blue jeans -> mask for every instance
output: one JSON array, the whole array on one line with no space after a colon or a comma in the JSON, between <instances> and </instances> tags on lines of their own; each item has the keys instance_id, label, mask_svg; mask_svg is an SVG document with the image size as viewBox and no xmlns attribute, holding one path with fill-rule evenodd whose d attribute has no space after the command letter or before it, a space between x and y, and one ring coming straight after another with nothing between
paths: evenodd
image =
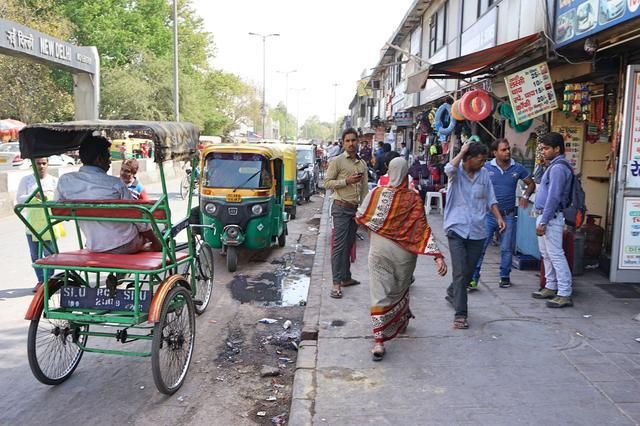
<instances>
[{"instance_id":1,"label":"blue jeans","mask_svg":"<svg viewBox=\"0 0 640 426\"><path fill-rule=\"evenodd\" d=\"M516 230L516 221L515 212L503 217L506 227L505 231L501 235L501 241L500 248L501 252L500 273L501 278L509 279L512 265L513 242ZM480 277L480 272L486 250L490 243L495 232L499 229L498 224L493 214L487 214L486 225L487 223L487 236L480 257L478 261L473 275L472 280L478 282Z\"/></svg>"},{"instance_id":2,"label":"blue jeans","mask_svg":"<svg viewBox=\"0 0 640 426\"><path fill-rule=\"evenodd\" d=\"M538 243L545 269L546 288L557 291L558 296L571 296L572 292L572 276L562 244L563 240L564 218L562 213L559 212L547 223L545 235L541 237L538 235ZM541 215L536 219L536 226L541 221Z\"/></svg>"},{"instance_id":3,"label":"blue jeans","mask_svg":"<svg viewBox=\"0 0 640 426\"><path fill-rule=\"evenodd\" d=\"M39 259L38 253L39 245L39 241L34 241L32 235L28 234L26 236L30 252L32 263ZM43 269L33 267L38 280L38 284L44 281L44 273ZM43 255L47 256L51 254L47 249L43 247ZM49 275L50 278L53 273L53 270Z\"/></svg>"}]
</instances>

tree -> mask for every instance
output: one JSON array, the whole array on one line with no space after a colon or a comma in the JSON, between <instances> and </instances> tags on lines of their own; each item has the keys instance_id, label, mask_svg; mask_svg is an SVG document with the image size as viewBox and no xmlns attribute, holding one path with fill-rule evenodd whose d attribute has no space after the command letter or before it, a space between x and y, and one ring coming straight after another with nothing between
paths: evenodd
<instances>
[{"instance_id":1,"label":"tree","mask_svg":"<svg viewBox=\"0 0 640 426\"><path fill-rule=\"evenodd\" d=\"M301 129L302 134L304 138L311 139L331 140L333 133L333 124L325 122L321 122L319 118L314 115L306 120Z\"/></svg>"},{"instance_id":2,"label":"tree","mask_svg":"<svg viewBox=\"0 0 640 426\"><path fill-rule=\"evenodd\" d=\"M71 78L68 72L49 68L26 59L0 55L0 117L11 117L28 123L44 121L54 121L67 120L73 118L73 99L69 91L57 83L58 80L69 82ZM52 8L53 0L20 1L11 0L0 3L0 16L6 19L15 21L60 39L68 39L70 32L70 23Z\"/></svg>"}]
</instances>

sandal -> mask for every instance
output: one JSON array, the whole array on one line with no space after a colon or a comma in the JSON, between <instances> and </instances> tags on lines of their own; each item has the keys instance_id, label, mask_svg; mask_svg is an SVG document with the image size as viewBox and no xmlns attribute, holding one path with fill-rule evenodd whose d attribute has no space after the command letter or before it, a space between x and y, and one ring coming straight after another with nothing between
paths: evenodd
<instances>
[{"instance_id":1,"label":"sandal","mask_svg":"<svg viewBox=\"0 0 640 426\"><path fill-rule=\"evenodd\" d=\"M355 285L359 285L360 283L360 281L352 279L348 280L350 281L346 281L341 284L342 287L346 287Z\"/></svg>"},{"instance_id":2,"label":"sandal","mask_svg":"<svg viewBox=\"0 0 640 426\"><path fill-rule=\"evenodd\" d=\"M377 362L383 360L385 353L385 349L383 345L381 344L376 344L372 350L372 360Z\"/></svg>"},{"instance_id":3,"label":"sandal","mask_svg":"<svg viewBox=\"0 0 640 426\"><path fill-rule=\"evenodd\" d=\"M460 316L454 318L453 327L455 329L468 329L469 325L466 317Z\"/></svg>"},{"instance_id":4,"label":"sandal","mask_svg":"<svg viewBox=\"0 0 640 426\"><path fill-rule=\"evenodd\" d=\"M343 294L341 289L337 288L339 289L332 288L330 292L330 297L333 298L338 299L342 298Z\"/></svg>"}]
</instances>

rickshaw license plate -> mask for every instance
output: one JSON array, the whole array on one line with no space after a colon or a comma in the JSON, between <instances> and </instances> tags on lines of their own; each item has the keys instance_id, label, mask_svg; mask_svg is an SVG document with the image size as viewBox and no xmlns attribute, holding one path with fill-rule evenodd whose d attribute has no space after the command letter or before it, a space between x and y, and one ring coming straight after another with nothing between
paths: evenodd
<instances>
[{"instance_id":1,"label":"rickshaw license plate","mask_svg":"<svg viewBox=\"0 0 640 426\"><path fill-rule=\"evenodd\" d=\"M60 303L62 308L86 308L112 310L127 311L134 311L134 306L135 295L133 289L116 289L115 294L110 298L110 291L106 288L74 287L64 287L62 290ZM139 290L140 312L148 312L151 300L151 298L148 290Z\"/></svg>"},{"instance_id":2,"label":"rickshaw license plate","mask_svg":"<svg viewBox=\"0 0 640 426\"><path fill-rule=\"evenodd\" d=\"M228 202L232 202L236 203L241 202L242 198L240 194L235 193L231 193L226 195L226 201Z\"/></svg>"}]
</instances>

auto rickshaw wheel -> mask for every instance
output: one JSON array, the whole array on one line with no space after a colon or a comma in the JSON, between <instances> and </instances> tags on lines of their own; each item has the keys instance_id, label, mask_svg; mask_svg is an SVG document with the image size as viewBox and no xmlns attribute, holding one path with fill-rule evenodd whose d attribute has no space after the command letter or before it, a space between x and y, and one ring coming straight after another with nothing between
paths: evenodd
<instances>
[{"instance_id":1,"label":"auto rickshaw wheel","mask_svg":"<svg viewBox=\"0 0 640 426\"><path fill-rule=\"evenodd\" d=\"M237 251L236 247L231 246L227 246L226 252L227 254L227 268L229 272L235 272L237 268Z\"/></svg>"},{"instance_id":2,"label":"auto rickshaw wheel","mask_svg":"<svg viewBox=\"0 0 640 426\"><path fill-rule=\"evenodd\" d=\"M190 291L186 288L181 286L175 286L167 295L163 303L159 321L155 324L153 332L152 351L151 355L153 378L157 388L160 392L169 395L173 394L182 386L190 364L194 348L195 338L195 310Z\"/></svg>"},{"instance_id":3,"label":"auto rickshaw wheel","mask_svg":"<svg viewBox=\"0 0 640 426\"><path fill-rule=\"evenodd\" d=\"M57 385L62 383L70 377L78 365L84 352L83 348L86 344L88 336L79 332L88 332L89 326L73 324L66 320L46 319L43 305L39 318L30 321L27 346L29 366L33 374L41 383L49 385ZM60 307L60 296L62 283L58 281L50 281L49 288L49 309L55 309Z\"/></svg>"},{"instance_id":4,"label":"auto rickshaw wheel","mask_svg":"<svg viewBox=\"0 0 640 426\"><path fill-rule=\"evenodd\" d=\"M284 247L286 244L286 240L287 228L285 223L281 235L278 236L278 243L279 247Z\"/></svg>"},{"instance_id":5,"label":"auto rickshaw wheel","mask_svg":"<svg viewBox=\"0 0 640 426\"><path fill-rule=\"evenodd\" d=\"M214 266L213 251L209 244L203 241L200 237L195 238L196 244L195 254L196 254L195 264L196 268L196 289L194 305L196 313L199 315L205 311L210 301L213 289L214 273Z\"/></svg>"}]
</instances>

